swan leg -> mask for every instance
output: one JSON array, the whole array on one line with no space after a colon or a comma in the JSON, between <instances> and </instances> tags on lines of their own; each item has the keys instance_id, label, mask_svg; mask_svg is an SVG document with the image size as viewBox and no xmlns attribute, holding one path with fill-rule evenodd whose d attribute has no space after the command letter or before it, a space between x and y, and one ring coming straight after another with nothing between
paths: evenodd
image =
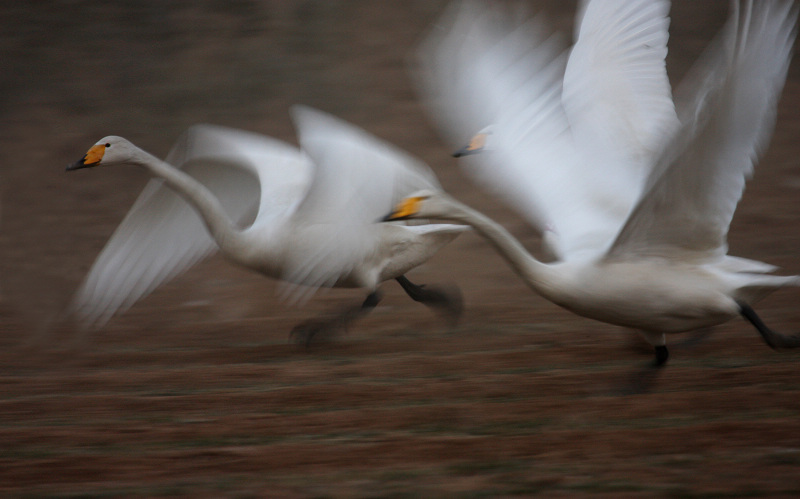
<instances>
[{"instance_id":1,"label":"swan leg","mask_svg":"<svg viewBox=\"0 0 800 499\"><path fill-rule=\"evenodd\" d=\"M396 280L407 294L410 298L427 306L438 310L448 317L449 321L453 324L457 323L463 311L463 300L459 289L454 287L448 290L435 287L429 287L425 285L416 285L403 275L396 278Z\"/></svg>"},{"instance_id":2,"label":"swan leg","mask_svg":"<svg viewBox=\"0 0 800 499\"><path fill-rule=\"evenodd\" d=\"M655 347L655 367L661 367L667 362L669 355L666 345L665 336L663 333L657 333L646 331L640 331L648 343Z\"/></svg>"},{"instance_id":3,"label":"swan leg","mask_svg":"<svg viewBox=\"0 0 800 499\"><path fill-rule=\"evenodd\" d=\"M639 369L632 373L620 392L621 395L631 395L647 393L652 389L669 357L669 352L665 344L665 335L662 333L657 333L646 331L638 331L649 344L653 346L655 350L655 362L649 363L644 367Z\"/></svg>"},{"instance_id":4,"label":"swan leg","mask_svg":"<svg viewBox=\"0 0 800 499\"><path fill-rule=\"evenodd\" d=\"M660 365L657 363L649 363L642 367L638 368L628 376L626 382L616 394L625 396L641 394L650 392L659 378L662 369L663 363Z\"/></svg>"},{"instance_id":5,"label":"swan leg","mask_svg":"<svg viewBox=\"0 0 800 499\"><path fill-rule=\"evenodd\" d=\"M668 360L669 354L667 347L663 345L655 346L655 357L656 355L655 366L660 367L664 365Z\"/></svg>"},{"instance_id":6,"label":"swan leg","mask_svg":"<svg viewBox=\"0 0 800 499\"><path fill-rule=\"evenodd\" d=\"M758 331L766 343L773 349L788 348L796 348L800 347L800 336L791 336L782 334L768 328L751 307L745 303L739 302L740 311L741 315L751 323Z\"/></svg>"},{"instance_id":7,"label":"swan leg","mask_svg":"<svg viewBox=\"0 0 800 499\"><path fill-rule=\"evenodd\" d=\"M368 313L377 306L382 297L378 290L370 292L360 306L348 308L336 315L322 318L317 318L302 322L293 328L289 336L293 342L309 347L314 337L318 337L342 329L346 329L351 322L360 317Z\"/></svg>"}]
</instances>

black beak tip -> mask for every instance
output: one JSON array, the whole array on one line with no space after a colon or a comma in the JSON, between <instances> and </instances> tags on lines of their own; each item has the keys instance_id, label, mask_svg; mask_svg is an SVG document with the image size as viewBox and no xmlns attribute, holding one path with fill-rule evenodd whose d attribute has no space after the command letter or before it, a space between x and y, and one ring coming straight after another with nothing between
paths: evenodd
<instances>
[{"instance_id":1,"label":"black beak tip","mask_svg":"<svg viewBox=\"0 0 800 499\"><path fill-rule=\"evenodd\" d=\"M463 147L452 153L452 157L457 158L463 157L471 154L473 151L470 150L468 146L464 147Z\"/></svg>"},{"instance_id":2,"label":"black beak tip","mask_svg":"<svg viewBox=\"0 0 800 499\"><path fill-rule=\"evenodd\" d=\"M65 171L71 171L84 168L88 165L85 164L83 159L82 159L68 165L67 166Z\"/></svg>"}]
</instances>

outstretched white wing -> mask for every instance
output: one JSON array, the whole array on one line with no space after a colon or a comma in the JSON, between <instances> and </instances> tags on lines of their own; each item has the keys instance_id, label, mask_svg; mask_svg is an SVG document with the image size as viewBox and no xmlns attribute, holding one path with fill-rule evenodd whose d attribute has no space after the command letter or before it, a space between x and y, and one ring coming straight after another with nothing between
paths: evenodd
<instances>
[{"instance_id":1,"label":"outstretched white wing","mask_svg":"<svg viewBox=\"0 0 800 499\"><path fill-rule=\"evenodd\" d=\"M665 64L667 51L669 2L662 0L614 0L592 1L584 0L579 7L576 23L576 41L569 58L565 74L562 100L576 148L581 152L580 181L584 187L584 210L602 210L613 223L603 227L605 245L610 244L638 198L665 137L670 137L678 125ZM574 226L574 232L592 230L591 225ZM580 218L571 221L580 225Z\"/></svg>"},{"instance_id":2,"label":"outstretched white wing","mask_svg":"<svg viewBox=\"0 0 800 499\"><path fill-rule=\"evenodd\" d=\"M127 308L161 284L175 277L215 251L217 247L196 211L159 179L153 179L148 184L101 252L74 298L72 308L86 326L100 327L115 313ZM212 125L195 125L183 134L167 156L166 161L188 173L206 186L218 199L232 220L245 223L258 210L259 224L267 219L285 217L297 204L307 189L310 178L310 164L297 149L279 141L255 134Z\"/></svg>"},{"instance_id":3,"label":"outstretched white wing","mask_svg":"<svg viewBox=\"0 0 800 499\"><path fill-rule=\"evenodd\" d=\"M557 210L549 196L555 185L563 192L574 189L568 173L577 163L569 135L568 124L561 105L561 84L566 62L566 44L548 30L544 19L537 17L523 23L515 22L507 12L479 1L466 1L452 4L418 49L419 69L416 74L421 94L433 120L453 150L459 149L479 130L490 127L491 150L466 159L467 171L477 183L499 195L542 232L554 221Z\"/></svg>"},{"instance_id":4,"label":"outstretched white wing","mask_svg":"<svg viewBox=\"0 0 800 499\"><path fill-rule=\"evenodd\" d=\"M433 172L423 163L391 145L354 126L325 113L297 105L292 111L302 149L311 159L314 165L314 177L307 194L290 222L302 230L314 231L314 244L299 245L286 271L285 281L309 286L303 292L309 292L318 286L329 286L380 251L381 237L385 230L385 224L376 223L403 197L420 189L440 187Z\"/></svg>"},{"instance_id":5,"label":"outstretched white wing","mask_svg":"<svg viewBox=\"0 0 800 499\"><path fill-rule=\"evenodd\" d=\"M463 143L467 136L488 125L492 125L491 152L474 157L470 171L479 182L497 191L541 231L551 230L548 239L558 257L565 258L583 249L598 251L610 243L637 198L651 161L651 153L664 131L674 127L676 121L664 64L667 36L667 2L656 0L590 2L581 6L575 45L567 63L563 44L543 28L545 21L538 17L515 27L508 14L479 2L467 2L452 8L419 49L421 88L431 106L433 116L450 140Z\"/></svg>"},{"instance_id":6,"label":"outstretched white wing","mask_svg":"<svg viewBox=\"0 0 800 499\"><path fill-rule=\"evenodd\" d=\"M649 158L660 151L664 135L674 131L677 123L665 62L667 51L669 16L669 2L665 0L582 0L576 18L576 35L564 78L563 102L575 139L588 158L608 157L602 169L610 174L614 173L615 161L624 161L640 168L650 165ZM628 164L618 177L631 177ZM644 172L636 172L641 180L650 171L646 167Z\"/></svg>"},{"instance_id":7,"label":"outstretched white wing","mask_svg":"<svg viewBox=\"0 0 800 499\"><path fill-rule=\"evenodd\" d=\"M797 9L790 0L746 2L741 11L735 12L718 41L713 44L713 52L701 60L707 70L694 69L693 74L701 84L690 84L698 93L684 114L687 118L675 140L667 145L659 163L649 178L646 190L608 253L608 258L628 258L639 255L679 256L684 260L703 261L718 259L727 254L727 232L736 207L742 195L746 180L752 173L756 161L765 148L774 127L777 102L785 80L796 32Z\"/></svg>"}]
</instances>

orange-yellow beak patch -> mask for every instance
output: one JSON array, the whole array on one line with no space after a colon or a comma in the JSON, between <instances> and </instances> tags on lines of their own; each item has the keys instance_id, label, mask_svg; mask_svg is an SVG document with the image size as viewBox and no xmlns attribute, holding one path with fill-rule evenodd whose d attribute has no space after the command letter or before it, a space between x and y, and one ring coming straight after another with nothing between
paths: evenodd
<instances>
[{"instance_id":1,"label":"orange-yellow beak patch","mask_svg":"<svg viewBox=\"0 0 800 499\"><path fill-rule=\"evenodd\" d=\"M102 159L104 155L106 148L105 144L99 144L90 148L84 157L83 162L85 166L93 166L99 163Z\"/></svg>"},{"instance_id":2,"label":"orange-yellow beak patch","mask_svg":"<svg viewBox=\"0 0 800 499\"><path fill-rule=\"evenodd\" d=\"M484 132L475 135L471 138L468 144L461 149L452 154L455 157L460 157L480 152L485 147L487 139L489 134Z\"/></svg>"},{"instance_id":3,"label":"orange-yellow beak patch","mask_svg":"<svg viewBox=\"0 0 800 499\"><path fill-rule=\"evenodd\" d=\"M466 149L467 151L472 152L477 151L481 149L485 146L488 134L486 133L478 133L471 139Z\"/></svg>"},{"instance_id":4,"label":"orange-yellow beak patch","mask_svg":"<svg viewBox=\"0 0 800 499\"><path fill-rule=\"evenodd\" d=\"M419 204L426 198L420 197L409 197L400 202L395 208L391 214L384 218L384 221L401 220L412 216L419 212Z\"/></svg>"}]
</instances>

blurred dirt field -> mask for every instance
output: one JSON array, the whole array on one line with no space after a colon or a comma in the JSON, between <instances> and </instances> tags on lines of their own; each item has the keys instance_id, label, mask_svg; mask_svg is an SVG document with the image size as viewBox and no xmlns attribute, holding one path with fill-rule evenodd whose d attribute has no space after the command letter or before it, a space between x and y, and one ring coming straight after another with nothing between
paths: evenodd
<instances>
[{"instance_id":1,"label":"blurred dirt field","mask_svg":"<svg viewBox=\"0 0 800 499\"><path fill-rule=\"evenodd\" d=\"M358 291L324 290L302 308L280 302L276 283L212 258L160 289L97 332L82 335L63 315L72 293L148 179L143 170L124 167L64 173L64 167L105 134L122 135L160 157L191 123L208 122L252 130L295 143L288 107L299 102L336 114L428 161L450 193L500 221L533 250L539 242L518 216L468 181L430 125L411 84L409 65L414 48L445 6L443 1L336 1L244 0L69 2L4 2L0 9L0 349L0 497L591 497L800 497L800 352L772 352L745 320L733 320L702 340L672 347L669 364L645 392L634 391L652 358L652 349L632 333L574 316L532 293L478 236L466 234L408 277L416 282L458 284L467 306L461 323L453 327L406 296L394 281L384 284L385 301L368 317L336 340L305 350L288 343L290 328L308 317L362 301ZM739 206L730 234L731 253L800 271L800 61L794 62L783 94L775 136ZM674 1L668 67L675 83L727 17L727 1ZM756 307L765 321L780 332L800 332L800 291L783 289ZM563 31L571 30L574 2L532 2L532 12L543 8Z\"/></svg>"}]
</instances>

